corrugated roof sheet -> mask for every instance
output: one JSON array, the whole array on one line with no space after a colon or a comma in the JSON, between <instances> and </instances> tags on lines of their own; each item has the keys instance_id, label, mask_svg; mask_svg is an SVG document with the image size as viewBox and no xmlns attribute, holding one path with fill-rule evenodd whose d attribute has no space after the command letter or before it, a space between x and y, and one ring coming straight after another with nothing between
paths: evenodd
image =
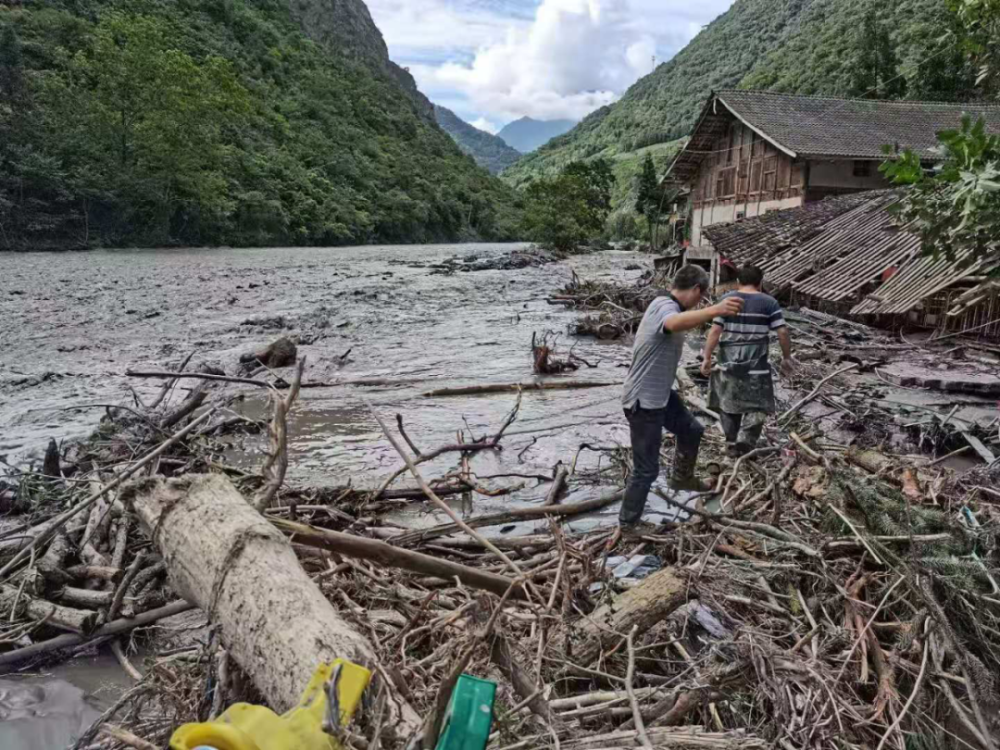
<instances>
[{"instance_id":1,"label":"corrugated roof sheet","mask_svg":"<svg viewBox=\"0 0 1000 750\"><path fill-rule=\"evenodd\" d=\"M906 265L896 274L852 309L852 314L900 315L909 312L922 300L948 287L967 276L977 273L982 266L981 262L973 260L971 251L962 251L951 260L943 257L923 256Z\"/></svg>"},{"instance_id":2,"label":"corrugated roof sheet","mask_svg":"<svg viewBox=\"0 0 1000 750\"><path fill-rule=\"evenodd\" d=\"M795 248L814 237L831 221L847 212L866 205L880 205L896 196L897 191L871 191L832 197L797 208L780 211L773 211L763 215L730 223L711 225L702 229L703 235L721 255L737 264L761 264L791 248Z\"/></svg>"},{"instance_id":3,"label":"corrugated roof sheet","mask_svg":"<svg viewBox=\"0 0 1000 750\"><path fill-rule=\"evenodd\" d=\"M896 315L908 313L923 300L965 278L998 265L994 260L989 266L973 261L970 252L962 253L952 260L921 256L921 236L909 228L898 224L895 214L887 209L900 198L901 189L861 193L831 203L826 201L722 226L709 227L704 230L717 248L726 248L725 256L740 264L753 263L764 269L766 287L771 293L779 294L790 291L819 300L835 303L855 303L851 313L857 315ZM889 269L899 269L883 283L882 278Z\"/></svg>"}]
</instances>

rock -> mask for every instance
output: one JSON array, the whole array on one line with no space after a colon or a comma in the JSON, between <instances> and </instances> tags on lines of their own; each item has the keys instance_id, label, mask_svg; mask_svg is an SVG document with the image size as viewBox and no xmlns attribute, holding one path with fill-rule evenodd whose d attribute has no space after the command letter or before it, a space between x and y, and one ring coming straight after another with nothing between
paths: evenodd
<instances>
[{"instance_id":1,"label":"rock","mask_svg":"<svg viewBox=\"0 0 1000 750\"><path fill-rule=\"evenodd\" d=\"M278 368L295 364L297 357L297 348L294 342L288 337L282 337L273 342L264 349L241 356L240 360L242 364L254 365L258 362L270 368Z\"/></svg>"},{"instance_id":2,"label":"rock","mask_svg":"<svg viewBox=\"0 0 1000 750\"><path fill-rule=\"evenodd\" d=\"M43 465L43 475L57 478L61 476L60 469L60 453L55 439L50 439L45 455Z\"/></svg>"}]
</instances>

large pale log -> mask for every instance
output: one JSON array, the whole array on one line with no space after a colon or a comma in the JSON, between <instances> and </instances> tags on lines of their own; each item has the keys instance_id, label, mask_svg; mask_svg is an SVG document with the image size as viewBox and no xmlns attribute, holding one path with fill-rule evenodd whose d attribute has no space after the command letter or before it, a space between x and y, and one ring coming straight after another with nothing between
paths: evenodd
<instances>
[{"instance_id":1,"label":"large pale log","mask_svg":"<svg viewBox=\"0 0 1000 750\"><path fill-rule=\"evenodd\" d=\"M688 583L680 578L674 570L668 568L653 574L609 603L600 607L588 616L572 625L571 634L574 642L573 651L573 662L587 666L594 662L602 649L618 646L626 638L629 631L636 626L643 632L672 613L685 603L692 594Z\"/></svg>"},{"instance_id":2,"label":"large pale log","mask_svg":"<svg viewBox=\"0 0 1000 750\"><path fill-rule=\"evenodd\" d=\"M318 664L340 657L371 667L375 660L372 646L341 617L302 569L287 539L248 504L228 479L220 475L191 475L176 480L153 479L131 485L123 494L123 499L131 502L166 563L170 582L179 594L200 607L220 629L225 646L275 710L282 712L294 707Z\"/></svg>"}]
</instances>

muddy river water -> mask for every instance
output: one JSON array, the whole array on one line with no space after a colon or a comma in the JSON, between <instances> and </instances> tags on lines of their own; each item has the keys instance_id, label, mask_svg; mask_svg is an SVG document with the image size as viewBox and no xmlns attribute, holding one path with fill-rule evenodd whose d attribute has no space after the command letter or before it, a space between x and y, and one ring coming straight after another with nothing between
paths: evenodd
<instances>
[{"instance_id":1,"label":"muddy river water","mask_svg":"<svg viewBox=\"0 0 1000 750\"><path fill-rule=\"evenodd\" d=\"M402 412L411 438L425 450L451 441L466 422L477 436L495 431L514 402L513 394L426 399L424 391L451 386L532 380L531 334L550 330L564 333L561 341L597 367L580 369L572 378L621 382L629 354L624 346L564 335L576 315L546 302L546 296L570 279L572 271L590 277L637 277L651 262L634 254L602 253L535 268L446 273L434 267L453 256L485 258L510 253L511 245L451 245L332 249L174 250L8 255L0 261L0 458L11 465L39 455L50 437L62 440L88 435L103 413L103 405L129 402L133 387L141 397L152 397L159 383L123 377L127 368L163 369L177 364L193 350L198 361L216 362L232 373L241 354L283 335L298 335L308 363L307 381L385 379L386 385L331 387L304 391L291 421L291 480L307 484L373 486L398 464L398 457L382 436L366 404L366 398L387 418ZM617 387L526 394L518 421L510 428L503 452L478 458L475 469L484 476L515 467L524 472L550 471L556 460L570 460L579 443L625 439ZM430 476L453 466L453 456L427 469ZM251 388L248 413L264 411Z\"/></svg>"}]
</instances>

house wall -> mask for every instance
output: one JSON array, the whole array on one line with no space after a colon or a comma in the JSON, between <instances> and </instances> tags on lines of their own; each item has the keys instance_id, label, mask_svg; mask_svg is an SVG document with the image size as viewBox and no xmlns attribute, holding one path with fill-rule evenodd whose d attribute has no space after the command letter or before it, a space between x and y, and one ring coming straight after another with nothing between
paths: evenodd
<instances>
[{"instance_id":1,"label":"house wall","mask_svg":"<svg viewBox=\"0 0 1000 750\"><path fill-rule=\"evenodd\" d=\"M852 160L840 161L811 161L809 165L809 175L808 186L810 190L817 188L836 188L854 191L862 191L878 189L889 187L889 183L878 170L879 162L865 162L869 171L868 176L855 175L856 162Z\"/></svg>"},{"instance_id":2,"label":"house wall","mask_svg":"<svg viewBox=\"0 0 1000 750\"><path fill-rule=\"evenodd\" d=\"M702 244L701 228L746 217L755 216L767 211L800 206L804 198L807 171L804 163L795 161L733 117L726 132L717 137L692 186L691 205L692 212L691 239L693 245Z\"/></svg>"},{"instance_id":3,"label":"house wall","mask_svg":"<svg viewBox=\"0 0 1000 750\"><path fill-rule=\"evenodd\" d=\"M768 213L775 210L781 210L800 207L803 203L804 198L801 194L789 198L758 201L746 201L739 203L733 201L717 204L705 204L699 209L695 209L691 217L691 244L695 246L709 244L707 240L702 237L701 229L715 224L732 222L742 218L749 218Z\"/></svg>"}]
</instances>

